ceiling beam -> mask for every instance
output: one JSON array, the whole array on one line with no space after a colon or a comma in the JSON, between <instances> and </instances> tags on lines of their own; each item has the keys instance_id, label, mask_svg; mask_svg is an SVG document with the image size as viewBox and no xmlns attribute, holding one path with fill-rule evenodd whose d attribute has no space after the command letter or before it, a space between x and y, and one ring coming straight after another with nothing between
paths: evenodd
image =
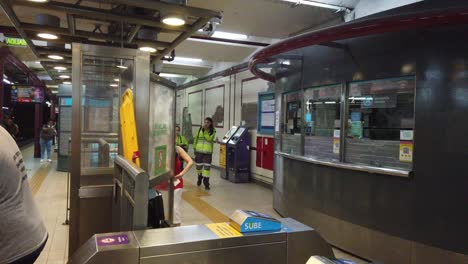
<instances>
[{"instance_id":1,"label":"ceiling beam","mask_svg":"<svg viewBox=\"0 0 468 264\"><path fill-rule=\"evenodd\" d=\"M118 14L111 11L107 11L102 9L80 6L53 1L50 1L46 3L38 3L27 1L21 0L17 0L12 3L13 6L19 6L37 8L45 11L50 10L64 12L68 14L78 15L86 17L91 18L98 21L102 20L106 21L109 20L119 22L123 22L129 24L141 25L145 26L158 28L165 29L175 32L185 32L190 31L190 28L185 26L175 27L166 25L160 22L155 20L136 17L131 16L122 14Z\"/></svg>"},{"instance_id":2,"label":"ceiling beam","mask_svg":"<svg viewBox=\"0 0 468 264\"><path fill-rule=\"evenodd\" d=\"M199 18L191 27L190 31L182 33L172 42L170 46L165 49L163 50L165 51L160 52L151 60L151 64L157 62L163 58L164 56L168 54L173 50L180 44L188 38L193 34L195 33L207 23L210 19L211 18Z\"/></svg>"},{"instance_id":3,"label":"ceiling beam","mask_svg":"<svg viewBox=\"0 0 468 264\"><path fill-rule=\"evenodd\" d=\"M71 34L66 28L62 28L46 26L38 25L37 24L21 23L21 25L24 30L36 32L44 32L51 33L63 36L67 36L74 37L98 39L108 41L119 43L122 41L119 37L110 35L109 34L95 33L86 31L76 30L75 34ZM165 48L169 47L171 43L167 42L151 40L140 40L138 39L133 42L136 43L150 43L154 46L161 48Z\"/></svg>"},{"instance_id":4,"label":"ceiling beam","mask_svg":"<svg viewBox=\"0 0 468 264\"><path fill-rule=\"evenodd\" d=\"M137 7L150 9L172 13L182 14L199 18L204 17L202 18L222 17L222 12L206 9L200 8L181 5L173 4L160 1L135 0L90 0L96 2L105 2L111 4L119 4Z\"/></svg>"},{"instance_id":5,"label":"ceiling beam","mask_svg":"<svg viewBox=\"0 0 468 264\"><path fill-rule=\"evenodd\" d=\"M127 40L127 43L131 43L137 34L140 29L141 29L141 25L135 25L131 30L129 33Z\"/></svg>"},{"instance_id":6,"label":"ceiling beam","mask_svg":"<svg viewBox=\"0 0 468 264\"><path fill-rule=\"evenodd\" d=\"M76 29L75 19L73 15L67 14L67 21L68 27L70 34L75 35Z\"/></svg>"}]
</instances>

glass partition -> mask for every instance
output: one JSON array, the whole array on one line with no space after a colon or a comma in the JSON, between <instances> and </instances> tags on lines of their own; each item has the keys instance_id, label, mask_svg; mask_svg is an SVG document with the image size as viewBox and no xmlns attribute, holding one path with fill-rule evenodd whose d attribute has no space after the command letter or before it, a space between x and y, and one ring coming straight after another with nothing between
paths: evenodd
<instances>
[{"instance_id":1,"label":"glass partition","mask_svg":"<svg viewBox=\"0 0 468 264\"><path fill-rule=\"evenodd\" d=\"M345 161L350 163L367 165L379 167L410 170L412 167L413 147L414 111L415 77L401 77L389 79L355 82L349 84L348 110L348 117L345 150Z\"/></svg>"},{"instance_id":2,"label":"glass partition","mask_svg":"<svg viewBox=\"0 0 468 264\"><path fill-rule=\"evenodd\" d=\"M110 58L91 56L83 56L81 103L82 103L82 108L81 166L82 168L113 167L113 160L118 153L119 115L120 95L127 87L132 87L133 79L133 60L129 60Z\"/></svg>"},{"instance_id":3,"label":"glass partition","mask_svg":"<svg viewBox=\"0 0 468 264\"><path fill-rule=\"evenodd\" d=\"M304 118L305 128L304 151L304 155L309 157L323 159L328 159L336 161L340 161L340 114L342 85L339 84L309 88L304 91L305 113Z\"/></svg>"},{"instance_id":4,"label":"glass partition","mask_svg":"<svg viewBox=\"0 0 468 264\"><path fill-rule=\"evenodd\" d=\"M287 93L283 95L283 113L282 146L282 151L286 153L293 154L302 154L302 132L303 128L302 121L302 91L297 92L293 92Z\"/></svg>"}]
</instances>

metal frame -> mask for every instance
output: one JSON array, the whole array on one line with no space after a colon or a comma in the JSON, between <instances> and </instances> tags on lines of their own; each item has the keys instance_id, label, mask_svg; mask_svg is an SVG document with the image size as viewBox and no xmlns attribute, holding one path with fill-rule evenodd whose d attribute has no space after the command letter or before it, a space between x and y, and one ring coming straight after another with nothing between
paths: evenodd
<instances>
[{"instance_id":1,"label":"metal frame","mask_svg":"<svg viewBox=\"0 0 468 264\"><path fill-rule=\"evenodd\" d=\"M136 93L135 100L139 102L135 107L135 113L137 126L140 124L149 124L149 115L148 111L149 103L149 81L150 77L149 66L149 54L138 50L116 48L73 43L72 47L73 55L73 62L72 75L74 80L72 86L72 101L77 102L82 102L83 68L83 56L92 56L134 60L134 72L133 87L135 87ZM71 153L73 162L71 163L70 202L70 239L69 254L72 255L75 250L79 247L80 193L84 195L83 191L79 191L86 186L81 186L81 176L85 172L81 167L81 155L82 149L81 145L82 137L82 104L76 103L72 105L72 117L74 121L72 124L72 130ZM139 144L141 156L148 157L148 148L149 128L144 129L138 129ZM141 159L141 167L146 171L148 164L148 159ZM107 193L106 188L102 191Z\"/></svg>"}]
</instances>

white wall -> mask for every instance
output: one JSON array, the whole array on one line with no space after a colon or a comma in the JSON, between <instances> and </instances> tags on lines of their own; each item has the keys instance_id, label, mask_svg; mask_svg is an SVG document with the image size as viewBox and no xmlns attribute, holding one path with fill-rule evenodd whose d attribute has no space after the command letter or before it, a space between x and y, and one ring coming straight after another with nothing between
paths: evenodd
<instances>
[{"instance_id":1,"label":"white wall","mask_svg":"<svg viewBox=\"0 0 468 264\"><path fill-rule=\"evenodd\" d=\"M182 110L185 106L195 110L201 109L201 120L208 116L213 115L207 111L208 109L211 113L214 108L213 103L220 105L224 102L224 121L222 126L216 128L217 132L217 138L220 140L228 131L233 126L241 124L242 103L256 102L258 100L257 93L268 90L268 83L260 79L252 79L254 76L248 71L244 71L239 73L213 80L178 91L177 120L182 120ZM251 153L251 167L252 177L256 180L269 184L273 184L273 172L271 171L256 167L256 153L254 149ZM213 156L213 165L219 166L219 144L215 144ZM193 100L196 93L200 92L202 98L198 105L194 106L194 99L189 106L189 94ZM256 147L257 132L256 128L250 131L251 135L251 146ZM193 124L191 133L196 134L201 124ZM225 94L223 98L218 98L221 94ZM224 88L224 93L218 92ZM209 95L209 100L206 99L206 95ZM189 152L193 151L192 146ZM208 108L206 103L209 103Z\"/></svg>"}]
</instances>

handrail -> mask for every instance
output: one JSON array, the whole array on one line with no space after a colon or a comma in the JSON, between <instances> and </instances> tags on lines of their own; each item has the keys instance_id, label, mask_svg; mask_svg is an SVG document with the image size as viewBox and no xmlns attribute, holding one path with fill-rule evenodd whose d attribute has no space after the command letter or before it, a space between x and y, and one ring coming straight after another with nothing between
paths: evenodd
<instances>
[{"instance_id":1,"label":"handrail","mask_svg":"<svg viewBox=\"0 0 468 264\"><path fill-rule=\"evenodd\" d=\"M412 13L359 20L299 35L276 43L262 49L253 54L249 61L249 70L256 76L260 78L271 82L275 82L275 77L257 68L259 64L266 63L270 57L294 50L310 46L322 44L334 41L364 36L415 29L428 28L438 26L444 26L466 24L468 23L468 8L449 8L449 9L425 11Z\"/></svg>"}]
</instances>

